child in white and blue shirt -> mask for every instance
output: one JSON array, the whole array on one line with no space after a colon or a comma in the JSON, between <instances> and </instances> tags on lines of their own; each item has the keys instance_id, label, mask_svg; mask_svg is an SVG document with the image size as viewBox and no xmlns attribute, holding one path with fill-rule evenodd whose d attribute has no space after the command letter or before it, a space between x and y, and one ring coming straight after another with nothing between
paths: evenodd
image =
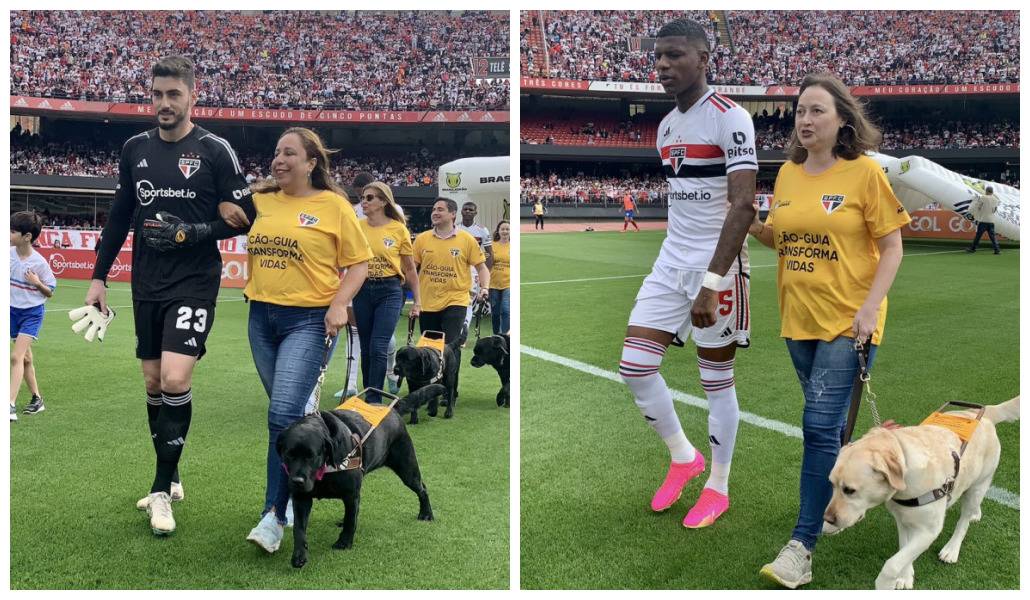
<instances>
[{"instance_id":1,"label":"child in white and blue shirt","mask_svg":"<svg viewBox=\"0 0 1030 600\"><path fill-rule=\"evenodd\" d=\"M38 339L44 316L44 305L56 288L56 279L46 259L31 247L42 231L42 218L34 212L24 211L11 215L10 285L10 326L11 338L14 343L12 354L10 406L10 421L17 421L15 403L23 377L33 396L24 413L35 414L45 409L36 378L31 347L32 342Z\"/></svg>"}]
</instances>

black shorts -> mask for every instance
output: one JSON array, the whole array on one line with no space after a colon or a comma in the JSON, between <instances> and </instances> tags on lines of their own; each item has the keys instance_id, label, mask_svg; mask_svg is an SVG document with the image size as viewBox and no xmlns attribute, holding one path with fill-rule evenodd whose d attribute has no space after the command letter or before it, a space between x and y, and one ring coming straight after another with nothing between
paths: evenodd
<instances>
[{"instance_id":1,"label":"black shorts","mask_svg":"<svg viewBox=\"0 0 1030 600\"><path fill-rule=\"evenodd\" d=\"M178 299L159 301L133 301L134 317L137 343L136 356L142 360L151 360L160 359L162 351L166 351L200 358L206 352L205 343L213 324L215 313L215 302L193 299Z\"/></svg>"}]
</instances>

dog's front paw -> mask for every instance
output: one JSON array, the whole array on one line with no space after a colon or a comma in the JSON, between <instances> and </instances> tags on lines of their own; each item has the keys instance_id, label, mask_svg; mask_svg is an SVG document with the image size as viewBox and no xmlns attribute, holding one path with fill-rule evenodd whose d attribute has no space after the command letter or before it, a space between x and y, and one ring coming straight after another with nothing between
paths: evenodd
<instances>
[{"instance_id":1,"label":"dog's front paw","mask_svg":"<svg viewBox=\"0 0 1030 600\"><path fill-rule=\"evenodd\" d=\"M958 561L960 550L960 545L953 546L949 543L942 548L938 555L940 560L945 563L953 564Z\"/></svg>"},{"instance_id":2,"label":"dog's front paw","mask_svg":"<svg viewBox=\"0 0 1030 600\"><path fill-rule=\"evenodd\" d=\"M307 560L307 552L298 550L294 552L292 558L291 563L294 568L302 568L306 564Z\"/></svg>"},{"instance_id":3,"label":"dog's front paw","mask_svg":"<svg viewBox=\"0 0 1030 600\"><path fill-rule=\"evenodd\" d=\"M420 512L417 519L421 521L434 521L434 516L431 510L426 512Z\"/></svg>"},{"instance_id":4,"label":"dog's front paw","mask_svg":"<svg viewBox=\"0 0 1030 600\"><path fill-rule=\"evenodd\" d=\"M339 550L343 550L350 549L353 544L353 539L344 539L340 538L332 546L333 549Z\"/></svg>"},{"instance_id":5,"label":"dog's front paw","mask_svg":"<svg viewBox=\"0 0 1030 600\"><path fill-rule=\"evenodd\" d=\"M448 406L444 414L444 419L449 419L453 417L453 408L450 406Z\"/></svg>"},{"instance_id":6,"label":"dog's front paw","mask_svg":"<svg viewBox=\"0 0 1030 600\"><path fill-rule=\"evenodd\" d=\"M882 574L876 578L876 590L912 589L914 581L914 574L910 572L907 576L903 574L899 576L886 576Z\"/></svg>"},{"instance_id":7,"label":"dog's front paw","mask_svg":"<svg viewBox=\"0 0 1030 600\"><path fill-rule=\"evenodd\" d=\"M496 403L498 407L505 406L507 405L507 401L503 394L498 394L496 398Z\"/></svg>"},{"instance_id":8,"label":"dog's front paw","mask_svg":"<svg viewBox=\"0 0 1030 600\"><path fill-rule=\"evenodd\" d=\"M437 415L437 407L434 406L427 409L427 415L431 417L436 417Z\"/></svg>"}]
</instances>

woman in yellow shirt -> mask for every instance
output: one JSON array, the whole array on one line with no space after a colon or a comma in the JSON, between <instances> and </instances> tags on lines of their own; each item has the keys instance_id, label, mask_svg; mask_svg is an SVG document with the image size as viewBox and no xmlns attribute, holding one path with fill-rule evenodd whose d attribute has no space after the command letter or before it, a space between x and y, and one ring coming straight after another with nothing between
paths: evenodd
<instances>
[{"instance_id":1,"label":"woman in yellow shirt","mask_svg":"<svg viewBox=\"0 0 1030 600\"><path fill-rule=\"evenodd\" d=\"M246 538L272 553L278 549L286 520L286 507L289 497L288 480L275 446L280 432L303 415L306 403L315 386L326 351L325 336L335 336L347 322L347 306L362 285L372 253L347 197L334 181L329 170L329 153L316 133L306 128L290 128L279 138L271 166L273 180L256 185L253 197L258 214L248 234L248 282L244 292L250 303L248 334L255 366L269 399L265 502L262 519Z\"/></svg>"},{"instance_id":2,"label":"woman in yellow shirt","mask_svg":"<svg viewBox=\"0 0 1030 600\"><path fill-rule=\"evenodd\" d=\"M887 309L886 296L902 260L901 227L910 221L877 162L863 153L876 148L882 137L843 82L829 73L809 74L802 83L795 115L795 126L787 148L789 159L780 169L775 184L773 205L765 224L753 223L750 233L779 254L777 276L781 330L805 397L799 515L790 540L773 562L764 566L760 574L791 589L811 581L811 552L823 527L823 515L833 491L828 476L837 458L859 363L854 340L869 344L868 365L872 362L883 332Z\"/></svg>"},{"instance_id":3,"label":"woman in yellow shirt","mask_svg":"<svg viewBox=\"0 0 1030 600\"><path fill-rule=\"evenodd\" d=\"M546 212L546 209L542 199L537 199L533 205L533 214L535 218L534 229L538 229L543 230L544 226L544 216Z\"/></svg>"},{"instance_id":4,"label":"woman in yellow shirt","mask_svg":"<svg viewBox=\"0 0 1030 600\"><path fill-rule=\"evenodd\" d=\"M510 328L510 224L508 220L503 220L498 223L493 236L493 262L491 270L489 292L493 330L494 334L508 333Z\"/></svg>"},{"instance_id":5,"label":"woman in yellow shirt","mask_svg":"<svg viewBox=\"0 0 1030 600\"><path fill-rule=\"evenodd\" d=\"M386 184L377 180L365 186L362 191L361 207L365 217L359 221L362 230L368 240L373 256L369 263L367 278L354 299L353 306L360 342L362 382L364 387L383 389L390 341L396 327L404 301L403 283L407 283L412 290L414 303L409 314L417 318L421 309L421 300L410 235L404 215L395 202L391 188ZM382 397L376 392L369 392L365 399L371 403L379 403Z\"/></svg>"}]
</instances>

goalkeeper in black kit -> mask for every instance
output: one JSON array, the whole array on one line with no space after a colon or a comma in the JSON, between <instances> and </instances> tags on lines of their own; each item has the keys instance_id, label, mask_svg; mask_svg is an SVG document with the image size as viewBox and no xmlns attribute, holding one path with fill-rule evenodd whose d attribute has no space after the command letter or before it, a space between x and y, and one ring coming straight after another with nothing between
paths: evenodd
<instances>
[{"instance_id":1,"label":"goalkeeper in black kit","mask_svg":"<svg viewBox=\"0 0 1030 600\"><path fill-rule=\"evenodd\" d=\"M205 352L205 343L214 322L216 301L223 264L215 241L244 233L243 222L233 222L237 229L218 218L218 203L236 203L251 222L256 214L242 167L228 142L191 122L191 111L197 100L193 61L181 56L167 56L152 67L152 100L159 126L127 139L121 152L118 186L108 221L98 246L96 265L85 302L107 313L105 280L131 228L133 232L131 285L136 338L136 356L140 359L145 384L149 427L156 455L156 470L150 491L136 505L149 513L151 528L156 535L168 535L176 529L170 502L184 497L177 469L190 426L192 407L192 375L195 364Z\"/></svg>"}]
</instances>

